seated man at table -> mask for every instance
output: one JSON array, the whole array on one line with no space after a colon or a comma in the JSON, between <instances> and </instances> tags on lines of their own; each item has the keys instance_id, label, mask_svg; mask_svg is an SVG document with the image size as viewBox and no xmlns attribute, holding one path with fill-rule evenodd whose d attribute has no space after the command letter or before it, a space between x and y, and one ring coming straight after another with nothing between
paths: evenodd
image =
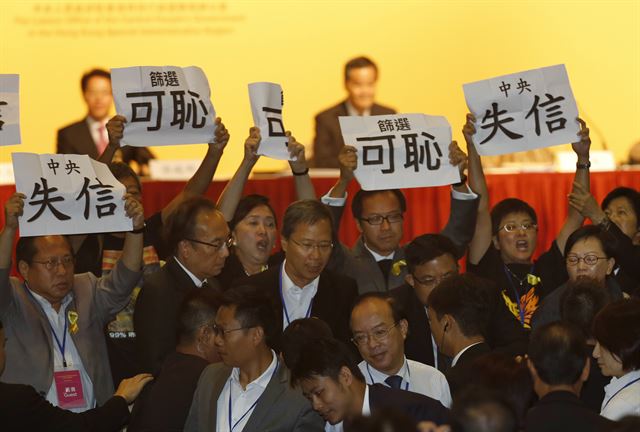
<instances>
[{"instance_id":1,"label":"seated man at table","mask_svg":"<svg viewBox=\"0 0 640 432\"><path fill-rule=\"evenodd\" d=\"M374 103L375 91L378 75L378 69L375 63L366 57L357 57L347 62L344 71L345 87L349 95L346 100L318 114L315 119L316 125L316 134L313 147L313 166L320 168L338 168L338 155L344 143L339 124L338 117L343 116L361 116L395 114L393 109Z\"/></svg>"},{"instance_id":2,"label":"seated man at table","mask_svg":"<svg viewBox=\"0 0 640 432\"><path fill-rule=\"evenodd\" d=\"M358 191L354 197L351 206L352 213L361 236L351 250L341 244L336 245L329 265L330 269L355 279L360 293L375 291L385 292L401 285L404 281L407 274L405 262L405 246L399 245L403 235L404 214L407 209L405 197L399 189L390 190ZM453 240L458 248L457 257L461 257L473 235L479 199L477 195L470 190L465 180L459 184L453 185L449 220L442 233ZM344 146L340 155L341 173L336 185L321 200L332 210L335 226L338 227L346 199L346 189L353 176L358 163L355 148L351 146ZM449 162L462 170L466 157L454 141L449 147Z\"/></svg>"},{"instance_id":3,"label":"seated man at table","mask_svg":"<svg viewBox=\"0 0 640 432\"><path fill-rule=\"evenodd\" d=\"M537 246L538 226L536 212L528 203L516 198L508 198L499 202L489 211L489 196L478 152L473 141L475 116L468 114L463 132L468 147L470 171L472 166L481 174L474 186L481 196L474 236L470 243L467 267L468 271L493 281L502 292L504 301L509 309L525 328L530 329L532 315L544 297L566 281L567 277L562 253L568 236L582 225L583 219L579 212L571 207L561 229L549 250L534 260L533 255ZM589 130L581 119L575 119L580 123L579 140L571 145L578 158L574 180L574 191L577 183L589 190L589 151L590 145Z\"/></svg>"},{"instance_id":4,"label":"seated man at table","mask_svg":"<svg viewBox=\"0 0 640 432\"><path fill-rule=\"evenodd\" d=\"M328 424L326 429L330 430L331 426L344 422L346 428L352 420L362 415L368 416L384 408L396 409L411 417L414 422L429 421L439 424L447 423L448 411L441 403L427 396L407 391L387 387L380 384L367 385L365 379L346 346L335 340L323 339L306 344L292 371L291 384L301 387L304 396L311 402L314 410L320 414Z\"/></svg>"},{"instance_id":5,"label":"seated man at table","mask_svg":"<svg viewBox=\"0 0 640 432\"><path fill-rule=\"evenodd\" d=\"M10 272L13 240L18 229L18 219L23 212L25 195L17 191L5 205L5 226L0 235L0 319L4 322L7 339L6 354L6 368L1 378L5 382L31 385L54 405L79 411L83 411L105 403L113 393L113 384L109 367L103 328L127 302L132 290L140 275L143 242L141 233L144 217L142 205L130 194L124 194L126 214L132 219L134 230L126 234L123 252L110 275L99 278L90 273L75 274L74 259L70 243L65 236L55 235L20 237L16 247L18 269L24 281L9 276ZM74 386L78 392L65 392Z\"/></svg>"}]
</instances>

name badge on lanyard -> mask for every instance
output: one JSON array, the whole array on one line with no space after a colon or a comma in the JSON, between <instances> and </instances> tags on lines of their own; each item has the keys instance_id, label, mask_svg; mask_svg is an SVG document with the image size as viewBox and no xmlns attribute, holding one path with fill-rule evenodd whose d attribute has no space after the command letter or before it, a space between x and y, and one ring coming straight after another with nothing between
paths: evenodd
<instances>
[{"instance_id":1,"label":"name badge on lanyard","mask_svg":"<svg viewBox=\"0 0 640 432\"><path fill-rule=\"evenodd\" d=\"M64 409L83 408L87 406L84 396L84 394L80 372L77 370L64 370L60 371L54 372L54 379L56 388L59 407Z\"/></svg>"}]
</instances>

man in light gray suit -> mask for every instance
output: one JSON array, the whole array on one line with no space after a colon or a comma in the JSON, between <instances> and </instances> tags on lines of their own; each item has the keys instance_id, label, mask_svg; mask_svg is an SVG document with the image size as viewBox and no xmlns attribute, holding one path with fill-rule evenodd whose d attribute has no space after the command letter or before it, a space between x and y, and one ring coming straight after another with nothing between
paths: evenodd
<instances>
[{"instance_id":1,"label":"man in light gray suit","mask_svg":"<svg viewBox=\"0 0 640 432\"><path fill-rule=\"evenodd\" d=\"M282 324L276 317L270 295L260 288L248 285L241 285L224 292L221 304L212 327L215 334L215 345L223 363L209 365L201 375L185 426L187 432L204 431L231 432L324 431L324 423L300 392L289 387L289 371L271 348L277 342Z\"/></svg>"},{"instance_id":2,"label":"man in light gray suit","mask_svg":"<svg viewBox=\"0 0 640 432\"><path fill-rule=\"evenodd\" d=\"M357 281L359 293L372 292L385 292L404 284L407 273L405 257L405 246L399 246L403 235L404 216L407 209L405 197L399 189L369 191L359 190L354 197L350 207L361 235L351 250L341 244L335 247L327 268L335 272L351 277ZM453 241L458 250L458 259L463 255L474 234L479 198L466 184L466 177L463 173L466 163L466 156L453 140L449 147L449 162L460 169L462 181L452 185L450 212L448 223L441 232ZM353 178L358 161L355 147L346 144L339 153L340 177L334 187L322 198L322 202L330 206L334 219L334 232L337 233L347 196L347 187ZM425 205L436 205L439 203L425 203Z\"/></svg>"},{"instance_id":3,"label":"man in light gray suit","mask_svg":"<svg viewBox=\"0 0 640 432\"><path fill-rule=\"evenodd\" d=\"M31 385L51 403L62 408L83 411L105 403L114 392L103 332L104 326L127 304L131 291L140 277L143 244L142 233L144 218L142 205L129 194L125 194L125 208L128 216L132 218L134 231L127 233L122 255L111 274L99 279L90 273L74 274L74 259L69 241L65 236L55 235L20 238L16 248L18 268L25 281L9 276L13 241L18 228L18 218L23 212L25 194L15 192L5 204L5 225L0 235L0 319L4 322L7 339L6 350L6 368L0 379L4 382Z\"/></svg>"}]
</instances>

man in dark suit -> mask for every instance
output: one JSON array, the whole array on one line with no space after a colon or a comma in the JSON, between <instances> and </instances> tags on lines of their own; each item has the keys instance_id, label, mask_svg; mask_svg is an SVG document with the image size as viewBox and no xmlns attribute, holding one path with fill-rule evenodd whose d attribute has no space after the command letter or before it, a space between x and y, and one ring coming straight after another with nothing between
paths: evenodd
<instances>
[{"instance_id":1,"label":"man in dark suit","mask_svg":"<svg viewBox=\"0 0 640 432\"><path fill-rule=\"evenodd\" d=\"M431 333L427 313L428 298L431 292L444 280L458 274L459 268L456 257L457 251L456 245L446 236L439 234L425 234L414 239L406 248L405 256L407 267L406 283L390 292L404 311L408 321L409 329L405 344L405 351L408 358L445 370L447 361L437 350L436 344ZM483 283L482 288L488 291L487 299L489 299L491 312L488 319L488 326L485 337L487 342L493 349L515 355L526 353L528 340L526 332L506 307L498 291L494 286Z\"/></svg>"},{"instance_id":2,"label":"man in dark suit","mask_svg":"<svg viewBox=\"0 0 640 432\"><path fill-rule=\"evenodd\" d=\"M123 380L113 396L105 402L102 406L79 413L64 410L52 405L31 386L20 384L9 384L0 382L0 422L3 426L3 430L15 432L27 432L45 430L52 432L99 431L118 431L126 424L129 417L128 404L132 403L142 389L152 378L150 374L141 374L130 379ZM2 321L0 321L0 374L2 374L5 364L5 336Z\"/></svg>"},{"instance_id":3,"label":"man in dark suit","mask_svg":"<svg viewBox=\"0 0 640 432\"><path fill-rule=\"evenodd\" d=\"M386 387L380 384L367 385L361 371L353 360L347 347L338 341L330 339L318 339L305 345L292 371L292 384L301 387L305 397L311 401L314 410L320 414L330 425L324 430L330 430L331 426L337 425L344 421L345 430L348 430L349 422L361 415L368 416L382 409L391 409L401 412L409 417L416 423L423 421L430 421L440 425L448 422L448 410L439 402L427 396L402 390Z\"/></svg>"},{"instance_id":4,"label":"man in dark suit","mask_svg":"<svg viewBox=\"0 0 640 432\"><path fill-rule=\"evenodd\" d=\"M270 303L270 295L260 288L252 285L241 285L224 293L212 329L215 335L214 344L223 362L208 366L200 377L185 426L185 431L234 431L310 432L323 430L323 423L300 393L289 386L289 372L272 348L280 332L280 323Z\"/></svg>"},{"instance_id":5,"label":"man in dark suit","mask_svg":"<svg viewBox=\"0 0 640 432\"><path fill-rule=\"evenodd\" d=\"M338 168L338 155L344 143L339 124L338 117L343 116L361 116L395 114L393 109L374 103L375 89L378 76L377 66L369 59L365 57L357 57L346 63L344 73L345 85L348 95L346 100L318 114L315 119L316 123L316 136L314 141L313 158L313 166L320 168Z\"/></svg>"},{"instance_id":6,"label":"man in dark suit","mask_svg":"<svg viewBox=\"0 0 640 432\"><path fill-rule=\"evenodd\" d=\"M440 351L452 359L451 368L445 372L453 399L468 384L473 373L472 361L491 350L485 339L486 329L491 311L489 296L490 292L483 288L481 280L470 274L450 276L433 289L428 298L428 317L431 331Z\"/></svg>"},{"instance_id":7,"label":"man in dark suit","mask_svg":"<svg viewBox=\"0 0 640 432\"><path fill-rule=\"evenodd\" d=\"M84 100L88 110L87 115L83 120L76 122L58 130L57 141L57 153L68 154L85 154L94 159L99 159L106 149L109 143L109 139L106 128L109 113L113 101L111 83L111 77L109 71L98 69L94 69L82 75L81 86ZM148 166L148 161L155 157L146 147L125 147L121 149L123 161L127 163L133 159L141 166ZM108 160L101 160L106 163L112 161L109 156Z\"/></svg>"},{"instance_id":8,"label":"man in dark suit","mask_svg":"<svg viewBox=\"0 0 640 432\"><path fill-rule=\"evenodd\" d=\"M590 363L585 339L576 327L562 322L554 322L540 327L534 330L531 337L527 363L534 382L534 389L540 399L534 407L529 410L525 422L525 431L530 432L562 432L572 430L588 432L610 430L614 423L591 411L579 398L582 386L589 375Z\"/></svg>"},{"instance_id":9,"label":"man in dark suit","mask_svg":"<svg viewBox=\"0 0 640 432\"><path fill-rule=\"evenodd\" d=\"M400 189L366 191L360 190L356 193L351 204L351 210L361 236L350 250L340 243L334 250L329 265L330 269L356 279L360 293L375 291L385 292L403 284L407 273L405 262L405 246L399 245L402 239L405 214L407 210L405 197ZM473 236L479 200L478 195L470 190L463 175L463 182L452 185L449 221L441 232L452 240L458 247L455 257L461 257ZM334 219L335 228L337 231L346 201L348 185L354 177L354 172L358 164L355 148L347 145L340 151L340 177L334 186L321 200L331 209ZM449 147L449 159L451 164L463 169L466 156L453 141Z\"/></svg>"},{"instance_id":10,"label":"man in dark suit","mask_svg":"<svg viewBox=\"0 0 640 432\"><path fill-rule=\"evenodd\" d=\"M291 204L286 210L283 221L281 245L285 255L285 260L281 266L271 267L263 272L245 279L246 283L258 286L268 291L273 297L277 315L283 329L296 319L314 316L323 320L328 324L336 338L348 342L350 338L349 319L351 307L357 296L356 282L347 277L339 275L325 269L333 246L332 240L333 236L331 214L327 208L316 200L302 200Z\"/></svg>"},{"instance_id":11,"label":"man in dark suit","mask_svg":"<svg viewBox=\"0 0 640 432\"><path fill-rule=\"evenodd\" d=\"M222 214L217 210L213 202L203 197L195 197L182 202L168 220L166 228L167 246L173 255L161 270L151 275L144 283L137 299L134 314L134 327L136 334L137 351L141 368L146 371L157 372L165 356L174 350L176 343L177 316L179 308L186 294L198 288L213 290L221 290L214 276L220 273L229 252L229 230Z\"/></svg>"}]
</instances>

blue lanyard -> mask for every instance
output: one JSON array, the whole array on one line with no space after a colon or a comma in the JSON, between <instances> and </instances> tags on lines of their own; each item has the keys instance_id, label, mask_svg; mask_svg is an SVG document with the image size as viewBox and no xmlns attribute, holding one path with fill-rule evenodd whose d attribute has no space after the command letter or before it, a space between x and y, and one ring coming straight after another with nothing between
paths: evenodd
<instances>
[{"instance_id":1,"label":"blue lanyard","mask_svg":"<svg viewBox=\"0 0 640 432\"><path fill-rule=\"evenodd\" d=\"M605 409L611 400L615 398L618 394L628 387L637 382L640 381L640 377L628 383L623 387L620 389L613 395L609 398L602 408L601 413Z\"/></svg>"},{"instance_id":2,"label":"blue lanyard","mask_svg":"<svg viewBox=\"0 0 640 432\"><path fill-rule=\"evenodd\" d=\"M376 383L375 382L373 378L371 373L369 364L367 362L366 364L366 368L372 384ZM409 365L407 362L407 374L410 379L410 372ZM405 390L408 390L409 384L409 383L407 380L405 383Z\"/></svg>"},{"instance_id":3,"label":"blue lanyard","mask_svg":"<svg viewBox=\"0 0 640 432\"><path fill-rule=\"evenodd\" d=\"M258 402L260 398L260 396L239 419L235 424L232 424L232 383L230 380L229 385L229 407L228 414L229 432L233 432L233 429L254 409ZM270 382L273 377L277 371L279 367L279 361L277 361L276 366L269 380Z\"/></svg>"},{"instance_id":4,"label":"blue lanyard","mask_svg":"<svg viewBox=\"0 0 640 432\"><path fill-rule=\"evenodd\" d=\"M503 270L508 281L514 293L515 298L518 309L521 324L524 325L525 321L524 309L521 307L520 296L513 282L513 276L511 276L507 270L506 264L503 264ZM529 274L533 273L534 266L532 265L528 273Z\"/></svg>"},{"instance_id":5,"label":"blue lanyard","mask_svg":"<svg viewBox=\"0 0 640 432\"><path fill-rule=\"evenodd\" d=\"M280 268L279 287L279 291L285 317L288 325L291 323L286 304L283 294L283 289L282 285L284 262ZM310 317L314 299L312 298L310 302L309 306L305 315L305 319Z\"/></svg>"},{"instance_id":6,"label":"blue lanyard","mask_svg":"<svg viewBox=\"0 0 640 432\"><path fill-rule=\"evenodd\" d=\"M68 315L64 314L64 319L65 323L64 326L62 344L60 341L51 323L47 316L47 323L48 323L57 346L62 356L63 363L63 367L66 368L67 364L65 356L66 341L68 322L67 316ZM25 281L25 289L35 302L38 303L38 300L33 296Z\"/></svg>"}]
</instances>

